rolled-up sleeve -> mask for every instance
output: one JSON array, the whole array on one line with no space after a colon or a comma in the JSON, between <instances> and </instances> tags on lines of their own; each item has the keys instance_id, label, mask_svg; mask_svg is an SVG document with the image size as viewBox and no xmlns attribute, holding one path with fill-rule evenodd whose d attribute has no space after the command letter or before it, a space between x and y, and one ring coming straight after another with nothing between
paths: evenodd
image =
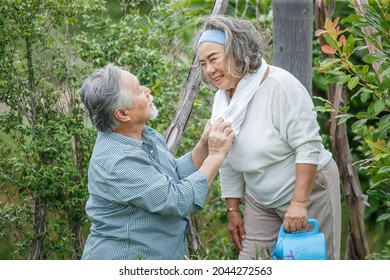
<instances>
[{"instance_id":1,"label":"rolled-up sleeve","mask_svg":"<svg viewBox=\"0 0 390 280\"><path fill-rule=\"evenodd\" d=\"M189 152L187 153L178 159L176 160L177 170L177 174L178 174L180 179L186 178L187 177L197 171L197 170L193 163L192 158L192 152Z\"/></svg>"},{"instance_id":2,"label":"rolled-up sleeve","mask_svg":"<svg viewBox=\"0 0 390 280\"><path fill-rule=\"evenodd\" d=\"M206 175L201 172L195 172L183 179L178 181L168 175L163 173L152 164L146 153L139 150L133 150L128 154L122 155L111 162L102 160L94 163L90 166L91 177L92 194L103 197L114 202L126 205L132 205L152 213L158 213L164 215L171 215L185 217L192 213L201 209L204 205L208 191L208 184Z\"/></svg>"},{"instance_id":3,"label":"rolled-up sleeve","mask_svg":"<svg viewBox=\"0 0 390 280\"><path fill-rule=\"evenodd\" d=\"M222 198L242 198L244 194L245 181L242 173L237 171L232 167L226 158L219 171L220 175L221 184L221 188Z\"/></svg>"},{"instance_id":4,"label":"rolled-up sleeve","mask_svg":"<svg viewBox=\"0 0 390 280\"><path fill-rule=\"evenodd\" d=\"M280 134L283 140L287 142L295 152L296 156L296 163L318 164L318 160L321 149L321 142L322 140L319 134L319 126L316 117L317 116L313 109L314 106L309 94L302 85L293 84L288 88L284 88L279 96L276 100L274 115L275 124L280 130Z\"/></svg>"}]
</instances>

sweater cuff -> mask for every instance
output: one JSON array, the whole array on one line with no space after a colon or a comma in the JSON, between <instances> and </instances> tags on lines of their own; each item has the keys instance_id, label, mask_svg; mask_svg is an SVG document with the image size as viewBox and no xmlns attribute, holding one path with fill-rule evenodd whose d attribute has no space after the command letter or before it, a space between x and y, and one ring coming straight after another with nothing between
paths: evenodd
<instances>
[{"instance_id":1,"label":"sweater cuff","mask_svg":"<svg viewBox=\"0 0 390 280\"><path fill-rule=\"evenodd\" d=\"M296 151L296 158L295 163L314 164L318 165L320 151L320 147L316 147L319 145L316 143L310 143L310 142L303 145L301 145Z\"/></svg>"}]
</instances>

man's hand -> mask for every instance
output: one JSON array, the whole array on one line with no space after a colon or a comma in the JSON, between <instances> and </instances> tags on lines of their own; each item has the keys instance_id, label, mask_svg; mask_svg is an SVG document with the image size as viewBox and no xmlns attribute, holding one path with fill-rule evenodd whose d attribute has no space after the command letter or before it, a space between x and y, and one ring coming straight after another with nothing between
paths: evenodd
<instances>
[{"instance_id":1,"label":"man's hand","mask_svg":"<svg viewBox=\"0 0 390 280\"><path fill-rule=\"evenodd\" d=\"M230 150L235 134L232 129L230 123L224 122L222 118L219 118L216 123L211 126L210 132L208 138L209 156L220 156L224 159Z\"/></svg>"}]
</instances>

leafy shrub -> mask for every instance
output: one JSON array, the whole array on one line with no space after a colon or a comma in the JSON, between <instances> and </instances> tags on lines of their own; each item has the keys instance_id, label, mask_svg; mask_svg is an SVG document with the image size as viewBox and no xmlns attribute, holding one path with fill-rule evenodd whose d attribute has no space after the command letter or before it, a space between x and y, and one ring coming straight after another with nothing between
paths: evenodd
<instances>
[{"instance_id":1,"label":"leafy shrub","mask_svg":"<svg viewBox=\"0 0 390 280\"><path fill-rule=\"evenodd\" d=\"M364 159L355 162L363 172L370 177L370 186L367 192L371 199L377 199L380 203L372 202L372 206L378 205L375 213L380 213L377 219L377 223L383 223L385 228L384 232L389 229L390 215L390 136L390 98L389 94L390 82L390 52L389 13L390 5L389 1L375 1L374 5L369 6L355 7L352 0L350 5L359 11L341 20L337 18L332 21L328 18L325 24L325 29L316 31L317 36L323 35L327 43L321 48L324 53L334 55L334 58L328 58L321 62L317 72L326 74L328 82L345 84L351 96L351 100L341 108L335 108L331 102L325 100L325 106L318 106L317 110L324 112L338 110L338 124L350 121L352 132L356 135L355 140L360 142L359 147ZM349 106L352 102L359 103L364 110L356 113L352 113ZM388 243L383 255L375 253L375 258L389 258ZM353 55L358 53L362 55L361 61L353 61ZM348 24L348 29L342 29L339 24Z\"/></svg>"}]
</instances>

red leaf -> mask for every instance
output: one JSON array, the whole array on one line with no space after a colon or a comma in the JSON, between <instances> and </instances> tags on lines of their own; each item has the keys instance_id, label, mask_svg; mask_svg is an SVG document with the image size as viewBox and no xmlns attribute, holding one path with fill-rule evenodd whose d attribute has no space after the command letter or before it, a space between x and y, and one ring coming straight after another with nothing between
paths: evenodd
<instances>
[{"instance_id":1,"label":"red leaf","mask_svg":"<svg viewBox=\"0 0 390 280\"><path fill-rule=\"evenodd\" d=\"M347 45L346 44L346 39L344 35L341 35L339 39L339 41L342 45L343 46Z\"/></svg>"},{"instance_id":2,"label":"red leaf","mask_svg":"<svg viewBox=\"0 0 390 280\"><path fill-rule=\"evenodd\" d=\"M321 50L326 54L334 54L336 53L335 49L334 49L328 45L325 45L321 47Z\"/></svg>"},{"instance_id":3,"label":"red leaf","mask_svg":"<svg viewBox=\"0 0 390 280\"><path fill-rule=\"evenodd\" d=\"M328 32L332 30L333 29L333 25L332 21L328 18L326 18L325 22L325 26L324 26L326 31L328 31Z\"/></svg>"},{"instance_id":4,"label":"red leaf","mask_svg":"<svg viewBox=\"0 0 390 280\"><path fill-rule=\"evenodd\" d=\"M327 33L327 31L322 29L319 29L315 31L315 35L317 36L321 36L323 34Z\"/></svg>"},{"instance_id":5,"label":"red leaf","mask_svg":"<svg viewBox=\"0 0 390 280\"><path fill-rule=\"evenodd\" d=\"M336 27L339 23L340 17L336 17L338 18L335 18L333 22L333 26Z\"/></svg>"}]
</instances>

